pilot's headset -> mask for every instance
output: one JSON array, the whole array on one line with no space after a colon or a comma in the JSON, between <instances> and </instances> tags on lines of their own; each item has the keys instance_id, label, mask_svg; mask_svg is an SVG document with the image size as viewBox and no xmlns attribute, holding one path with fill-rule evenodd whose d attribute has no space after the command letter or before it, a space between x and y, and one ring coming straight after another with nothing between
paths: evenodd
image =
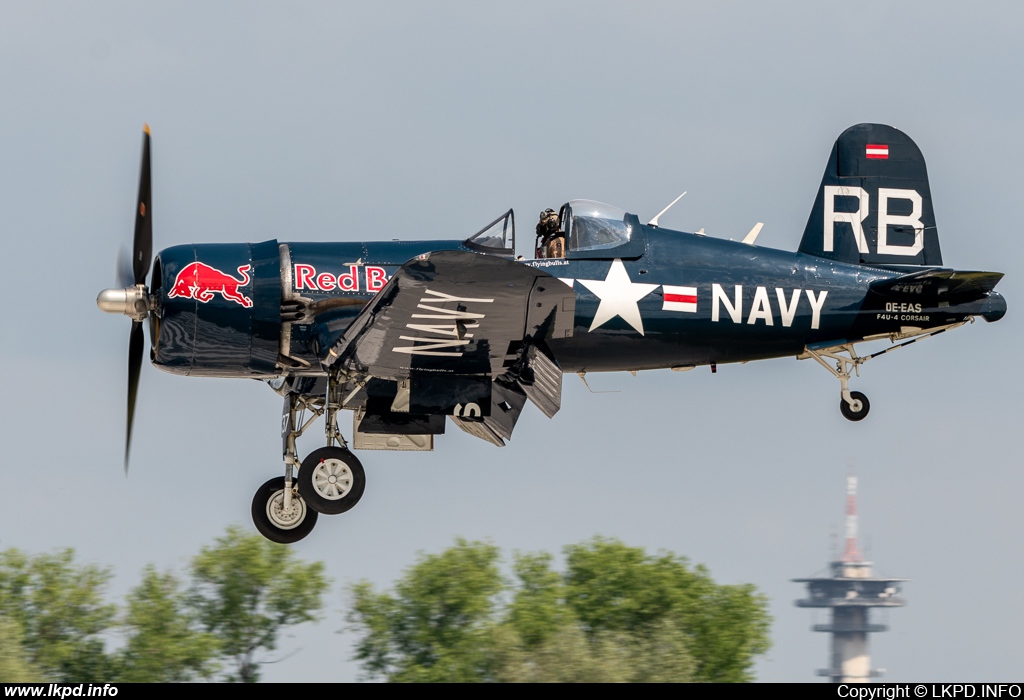
<instances>
[{"instance_id":1,"label":"pilot's headset","mask_svg":"<svg viewBox=\"0 0 1024 700\"><path fill-rule=\"evenodd\" d=\"M553 234L559 230L560 223L558 214L552 209L548 208L541 212L539 221L538 232L547 235Z\"/></svg>"}]
</instances>

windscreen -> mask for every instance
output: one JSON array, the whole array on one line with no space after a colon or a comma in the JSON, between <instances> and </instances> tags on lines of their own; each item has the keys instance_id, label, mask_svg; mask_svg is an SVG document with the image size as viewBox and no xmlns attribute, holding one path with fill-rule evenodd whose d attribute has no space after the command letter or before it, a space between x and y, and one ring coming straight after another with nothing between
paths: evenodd
<instances>
[{"instance_id":1,"label":"windscreen","mask_svg":"<svg viewBox=\"0 0 1024 700\"><path fill-rule=\"evenodd\" d=\"M632 234L632 227L625 222L626 212L616 207L589 200L575 200L568 205L572 213L572 224L570 228L569 249L576 251L591 251L618 247L628 243Z\"/></svg>"}]
</instances>

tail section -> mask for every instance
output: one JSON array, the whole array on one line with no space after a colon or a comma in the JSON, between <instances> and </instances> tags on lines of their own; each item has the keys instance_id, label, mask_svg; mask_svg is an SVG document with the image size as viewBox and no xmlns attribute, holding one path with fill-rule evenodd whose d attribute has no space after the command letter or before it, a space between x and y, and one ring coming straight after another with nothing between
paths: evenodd
<instances>
[{"instance_id":1,"label":"tail section","mask_svg":"<svg viewBox=\"0 0 1024 700\"><path fill-rule=\"evenodd\" d=\"M917 146L907 135L892 127L879 124L859 124L844 131L835 142L799 248L800 252L848 263L940 266L942 261L924 157Z\"/></svg>"},{"instance_id":2,"label":"tail section","mask_svg":"<svg viewBox=\"0 0 1024 700\"><path fill-rule=\"evenodd\" d=\"M1004 275L997 272L973 271L962 271L940 268L927 268L892 278L878 280L870 284L869 288L874 298L872 308L918 313L925 307L956 316L962 314L982 316L988 322L998 321L1005 315L1007 308L1005 300L994 288Z\"/></svg>"}]
</instances>

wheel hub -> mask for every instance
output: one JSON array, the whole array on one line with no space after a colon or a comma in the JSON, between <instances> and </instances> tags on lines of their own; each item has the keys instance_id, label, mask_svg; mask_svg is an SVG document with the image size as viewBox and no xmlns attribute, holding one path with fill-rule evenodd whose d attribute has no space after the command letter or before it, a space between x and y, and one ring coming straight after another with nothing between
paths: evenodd
<instances>
[{"instance_id":1,"label":"wheel hub","mask_svg":"<svg viewBox=\"0 0 1024 700\"><path fill-rule=\"evenodd\" d=\"M286 511L284 507L284 490L280 490L269 499L267 505L267 515L270 521L278 528L284 530L290 530L301 524L305 518L306 512L305 502L297 494L293 494L291 500L291 507Z\"/></svg>"},{"instance_id":2,"label":"wheel hub","mask_svg":"<svg viewBox=\"0 0 1024 700\"><path fill-rule=\"evenodd\" d=\"M334 458L323 460L315 466L312 476L312 484L317 494L327 500L338 500L345 497L353 487L354 478L351 468L343 461Z\"/></svg>"}]
</instances>

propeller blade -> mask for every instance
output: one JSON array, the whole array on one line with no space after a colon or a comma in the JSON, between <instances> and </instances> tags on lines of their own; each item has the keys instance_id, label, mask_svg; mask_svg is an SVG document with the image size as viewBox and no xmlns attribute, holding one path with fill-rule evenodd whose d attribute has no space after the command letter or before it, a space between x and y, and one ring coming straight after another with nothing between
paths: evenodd
<instances>
[{"instance_id":1,"label":"propeller blade","mask_svg":"<svg viewBox=\"0 0 1024 700\"><path fill-rule=\"evenodd\" d=\"M134 274L131 255L126 247L122 245L118 251L116 261L116 275L117 285L122 288L130 287L134 285Z\"/></svg>"},{"instance_id":2,"label":"propeller blade","mask_svg":"<svg viewBox=\"0 0 1024 700\"><path fill-rule=\"evenodd\" d=\"M137 203L133 245L132 264L135 284L144 284L151 265L152 251L151 189L150 146L150 130L147 123L144 127L144 134L142 160L140 172L139 191Z\"/></svg>"},{"instance_id":3,"label":"propeller blade","mask_svg":"<svg viewBox=\"0 0 1024 700\"><path fill-rule=\"evenodd\" d=\"M130 336L129 353L126 434L124 465L125 474L127 477L128 470L134 412L135 408L144 349L144 343L143 322L133 322Z\"/></svg>"}]
</instances>

